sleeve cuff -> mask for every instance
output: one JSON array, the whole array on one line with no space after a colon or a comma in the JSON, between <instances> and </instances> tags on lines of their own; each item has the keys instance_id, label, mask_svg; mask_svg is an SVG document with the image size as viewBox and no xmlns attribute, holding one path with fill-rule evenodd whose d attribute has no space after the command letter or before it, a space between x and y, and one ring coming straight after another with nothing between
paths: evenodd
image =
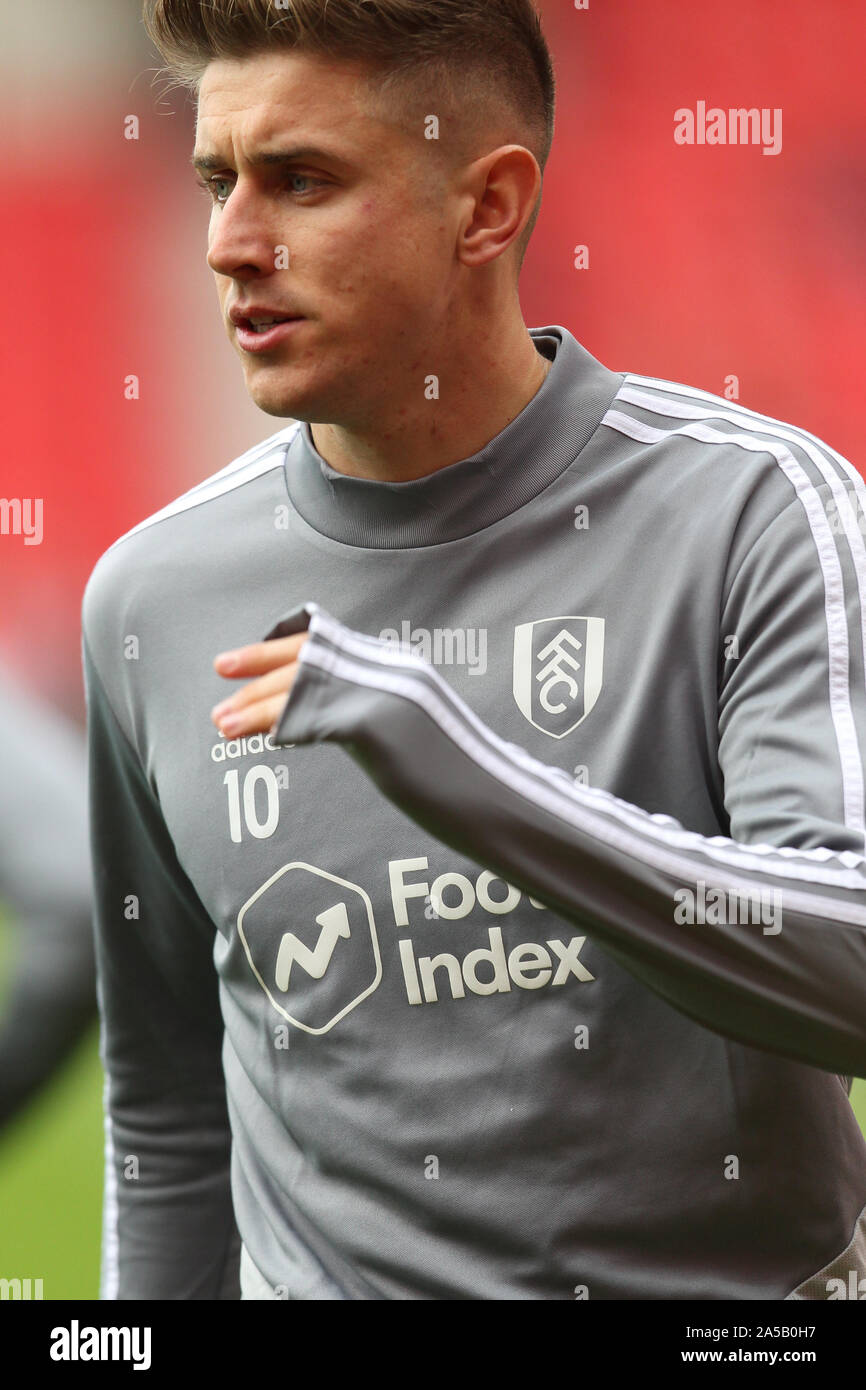
<instances>
[{"instance_id":1,"label":"sleeve cuff","mask_svg":"<svg viewBox=\"0 0 866 1390\"><path fill-rule=\"evenodd\" d=\"M320 611L319 605L312 601L309 601L292 610L273 627L266 635L264 639L266 641L285 637L309 630L314 615Z\"/></svg>"},{"instance_id":2,"label":"sleeve cuff","mask_svg":"<svg viewBox=\"0 0 866 1390\"><path fill-rule=\"evenodd\" d=\"M315 602L307 601L289 612L265 635L265 642L308 631L310 640L302 646L298 661L298 667L293 684L282 710L270 731L273 742L281 746L291 746L297 743L315 741L317 736L314 716L317 703L308 687L315 684L315 679L310 677L310 668L305 666L305 659L309 646L315 642L318 633L323 626L334 636L343 626Z\"/></svg>"}]
</instances>

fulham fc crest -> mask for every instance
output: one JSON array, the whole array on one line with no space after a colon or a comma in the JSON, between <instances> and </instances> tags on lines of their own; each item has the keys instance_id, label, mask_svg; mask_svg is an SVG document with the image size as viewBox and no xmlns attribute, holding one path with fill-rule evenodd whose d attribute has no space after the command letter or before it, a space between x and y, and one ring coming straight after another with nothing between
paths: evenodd
<instances>
[{"instance_id":1,"label":"fulham fc crest","mask_svg":"<svg viewBox=\"0 0 866 1390\"><path fill-rule=\"evenodd\" d=\"M519 709L534 726L554 738L561 738L577 727L593 708L602 687L604 635L604 619L596 617L563 616L547 618L515 627L513 674L513 694Z\"/></svg>"}]
</instances>

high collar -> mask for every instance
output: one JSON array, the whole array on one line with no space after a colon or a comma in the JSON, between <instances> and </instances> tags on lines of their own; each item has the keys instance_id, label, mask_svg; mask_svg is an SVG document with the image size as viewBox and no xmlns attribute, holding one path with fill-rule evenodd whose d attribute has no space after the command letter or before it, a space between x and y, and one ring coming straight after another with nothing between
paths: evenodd
<instances>
[{"instance_id":1,"label":"high collar","mask_svg":"<svg viewBox=\"0 0 866 1390\"><path fill-rule=\"evenodd\" d=\"M293 438L286 456L286 482L292 504L310 526L333 540L364 548L386 549L435 545L477 532L515 511L540 493L575 460L595 430L622 383L623 375L608 370L586 351L565 327L554 326L529 330L538 351L552 361L551 369L534 397L514 420L479 452L416 480L395 482L356 478L337 471L315 450L309 425L304 422Z\"/></svg>"}]
</instances>

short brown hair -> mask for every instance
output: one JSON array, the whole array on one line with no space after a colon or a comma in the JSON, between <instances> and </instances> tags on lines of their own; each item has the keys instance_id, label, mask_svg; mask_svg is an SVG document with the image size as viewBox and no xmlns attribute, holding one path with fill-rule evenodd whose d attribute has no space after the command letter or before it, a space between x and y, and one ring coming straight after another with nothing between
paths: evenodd
<instances>
[{"instance_id":1,"label":"short brown hair","mask_svg":"<svg viewBox=\"0 0 866 1390\"><path fill-rule=\"evenodd\" d=\"M543 170L553 139L555 84L552 62L533 0L285 0L279 4L272 0L144 0L144 27L165 61L167 76L195 91L208 64L216 59L239 58L274 49L292 49L367 63L389 81L422 78L434 89L460 93L460 99L471 103L473 90L496 96L517 114L530 135L532 150Z\"/></svg>"}]
</instances>

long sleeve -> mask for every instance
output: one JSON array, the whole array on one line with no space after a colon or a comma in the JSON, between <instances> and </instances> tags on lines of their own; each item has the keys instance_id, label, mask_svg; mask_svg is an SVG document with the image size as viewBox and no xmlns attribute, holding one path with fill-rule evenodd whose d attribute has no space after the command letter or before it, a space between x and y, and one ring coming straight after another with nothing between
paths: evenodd
<instances>
[{"instance_id":1,"label":"long sleeve","mask_svg":"<svg viewBox=\"0 0 866 1390\"><path fill-rule=\"evenodd\" d=\"M719 640L740 634L739 656L719 677L719 757L733 836L702 836L665 814L653 814L599 789L575 784L565 771L549 767L484 724L430 664L405 649L351 630L311 601L291 612L266 635L268 639L308 630L294 684L274 731L276 742L297 744L325 740L341 744L397 806L441 840L523 890L589 935L626 969L684 1014L724 1036L838 1073L866 1076L866 874L862 830L850 792L862 771L849 738L844 778L815 765L829 719L835 732L840 727L838 674L827 651L821 579L797 503L756 544L728 587ZM848 702L846 718L864 736L862 704Z\"/></svg>"},{"instance_id":2,"label":"long sleeve","mask_svg":"<svg viewBox=\"0 0 866 1390\"><path fill-rule=\"evenodd\" d=\"M90 817L94 875L96 956L106 1087L106 1169L102 1297L126 1299L235 1299L239 1297L239 1247L230 1194L230 1138L222 1063L223 1026L212 954L214 927L178 860L156 797L112 709L85 639L83 644L91 787Z\"/></svg>"}]
</instances>

